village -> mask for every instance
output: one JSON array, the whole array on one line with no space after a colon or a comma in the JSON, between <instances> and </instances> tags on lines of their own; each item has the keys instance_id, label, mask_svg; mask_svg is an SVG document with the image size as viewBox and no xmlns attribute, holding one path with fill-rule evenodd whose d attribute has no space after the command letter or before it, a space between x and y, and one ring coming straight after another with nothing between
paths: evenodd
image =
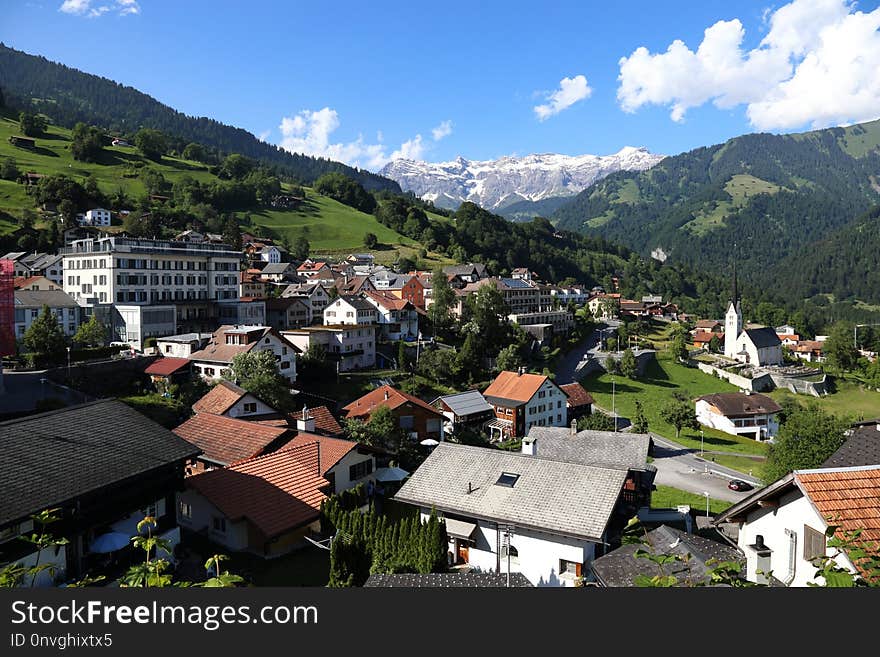
<instances>
[{"instance_id":1,"label":"village","mask_svg":"<svg viewBox=\"0 0 880 657\"><path fill-rule=\"evenodd\" d=\"M651 560L634 558L634 538L686 564L687 580L710 581L714 563L735 563L737 582L801 587L812 581L825 557L856 576L866 574L861 563L824 545L830 510L842 515L842 530L880 530L858 496L880 485L879 421L862 416L839 432L840 447L820 463L767 482L760 473L794 399L828 399L833 386L823 371L823 336L803 340L792 326L767 327L744 322L735 269L725 318L697 318L657 296L626 300L614 289L545 282L525 266L494 277L481 263L449 265L430 271L378 264L371 252L297 260L272 240L244 233L240 252L218 236L189 230L168 241L104 234L87 225L69 230L58 254L11 252L2 257L1 304L19 345L56 335L56 359L39 354L7 359L0 385L1 433L8 458L0 480L9 494L0 519L0 561L38 570L19 585L57 585L87 577L118 582L137 556L129 545L148 516L175 577L205 578L196 565L218 551L228 555L250 583L261 585L472 586L634 586L654 570ZM442 519L434 560L412 562L370 542L368 523L430 523ZM51 550L15 540L43 527L70 541ZM335 541L367 553L373 568L354 565ZM80 220L91 225L110 223L98 208Z\"/></svg>"}]
</instances>

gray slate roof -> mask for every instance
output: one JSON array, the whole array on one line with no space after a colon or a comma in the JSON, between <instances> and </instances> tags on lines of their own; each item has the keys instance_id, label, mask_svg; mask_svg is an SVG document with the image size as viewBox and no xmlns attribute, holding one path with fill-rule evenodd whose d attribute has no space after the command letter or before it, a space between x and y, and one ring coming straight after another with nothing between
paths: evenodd
<instances>
[{"instance_id":1,"label":"gray slate roof","mask_svg":"<svg viewBox=\"0 0 880 657\"><path fill-rule=\"evenodd\" d=\"M568 428L560 427L544 427L532 426L527 438L536 440L536 458L546 459L592 466L630 470L647 470L647 459L652 438L650 434L602 431L581 431L572 436Z\"/></svg>"},{"instance_id":2,"label":"gray slate roof","mask_svg":"<svg viewBox=\"0 0 880 657\"><path fill-rule=\"evenodd\" d=\"M865 466L880 464L880 424L873 424L860 427L820 466L823 468Z\"/></svg>"},{"instance_id":3,"label":"gray slate roof","mask_svg":"<svg viewBox=\"0 0 880 657\"><path fill-rule=\"evenodd\" d=\"M106 486L199 455L199 449L118 400L102 400L0 423L0 526Z\"/></svg>"},{"instance_id":4,"label":"gray slate roof","mask_svg":"<svg viewBox=\"0 0 880 657\"><path fill-rule=\"evenodd\" d=\"M439 398L457 415L462 416L493 411L493 407L488 403L480 392L475 390L472 390L454 394L443 396Z\"/></svg>"},{"instance_id":5,"label":"gray slate roof","mask_svg":"<svg viewBox=\"0 0 880 657\"><path fill-rule=\"evenodd\" d=\"M376 311L376 307L368 301L362 297L348 296L344 296L339 299L350 305L355 309L361 311L367 311L374 312Z\"/></svg>"},{"instance_id":6,"label":"gray slate roof","mask_svg":"<svg viewBox=\"0 0 880 657\"><path fill-rule=\"evenodd\" d=\"M279 274L283 274L291 267L291 263L280 262L282 263L272 263L268 264L261 270L261 274L272 275Z\"/></svg>"},{"instance_id":7,"label":"gray slate roof","mask_svg":"<svg viewBox=\"0 0 880 657\"><path fill-rule=\"evenodd\" d=\"M43 291L35 290L14 290L14 305L17 307L40 308L45 305L51 308L70 307L77 307L76 301L66 293L61 290L47 290Z\"/></svg>"},{"instance_id":8,"label":"gray slate roof","mask_svg":"<svg viewBox=\"0 0 880 657\"><path fill-rule=\"evenodd\" d=\"M508 586L508 577L506 573L467 572L467 573L393 574L371 574L365 583L363 587L430 588L504 588ZM511 573L509 579L511 587L521 588L532 587L531 582L521 573Z\"/></svg>"},{"instance_id":9,"label":"gray slate roof","mask_svg":"<svg viewBox=\"0 0 880 657\"><path fill-rule=\"evenodd\" d=\"M781 341L774 329L767 327L762 328L746 329L745 332L751 341L758 349L777 346L781 345Z\"/></svg>"},{"instance_id":10,"label":"gray slate roof","mask_svg":"<svg viewBox=\"0 0 880 657\"><path fill-rule=\"evenodd\" d=\"M658 574L658 565L649 559L635 556L635 552L640 549L659 554L692 555L688 562L671 562L663 567L665 574L677 576L680 585L684 586L688 579L692 582L703 582L709 580L707 572L712 566L706 564L709 560L745 562L742 555L731 546L662 525L645 536L650 545L638 544L624 545L593 561L591 567L600 584L609 587L634 587L634 579L639 575L653 576Z\"/></svg>"},{"instance_id":11,"label":"gray slate roof","mask_svg":"<svg viewBox=\"0 0 880 657\"><path fill-rule=\"evenodd\" d=\"M468 517L500 522L541 530L564 536L600 540L614 510L627 475L625 470L593 467L535 458L523 454L443 442L439 444L397 493L394 499L407 503L459 514ZM495 485L502 473L517 473L520 477L512 487Z\"/></svg>"}]
</instances>

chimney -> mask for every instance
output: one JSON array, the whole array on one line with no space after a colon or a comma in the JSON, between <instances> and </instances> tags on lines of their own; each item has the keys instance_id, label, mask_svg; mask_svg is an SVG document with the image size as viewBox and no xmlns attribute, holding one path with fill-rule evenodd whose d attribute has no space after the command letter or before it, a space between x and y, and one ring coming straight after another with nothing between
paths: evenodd
<instances>
[{"instance_id":1,"label":"chimney","mask_svg":"<svg viewBox=\"0 0 880 657\"><path fill-rule=\"evenodd\" d=\"M570 435L573 436L577 434L577 421L576 419L572 419L570 425Z\"/></svg>"},{"instance_id":2,"label":"chimney","mask_svg":"<svg viewBox=\"0 0 880 657\"><path fill-rule=\"evenodd\" d=\"M522 443L521 452L526 455L533 456L537 456L537 437L530 437L526 436L528 437L523 438Z\"/></svg>"},{"instance_id":3,"label":"chimney","mask_svg":"<svg viewBox=\"0 0 880 657\"><path fill-rule=\"evenodd\" d=\"M473 490L471 482L468 482L468 485L467 494L471 494Z\"/></svg>"},{"instance_id":4,"label":"chimney","mask_svg":"<svg viewBox=\"0 0 880 657\"><path fill-rule=\"evenodd\" d=\"M388 400L389 398L389 393L387 389L384 392L384 400Z\"/></svg>"},{"instance_id":5,"label":"chimney","mask_svg":"<svg viewBox=\"0 0 880 657\"><path fill-rule=\"evenodd\" d=\"M296 420L296 427L298 432L314 433L315 429L315 419L311 415L307 406L304 406L301 413Z\"/></svg>"}]
</instances>

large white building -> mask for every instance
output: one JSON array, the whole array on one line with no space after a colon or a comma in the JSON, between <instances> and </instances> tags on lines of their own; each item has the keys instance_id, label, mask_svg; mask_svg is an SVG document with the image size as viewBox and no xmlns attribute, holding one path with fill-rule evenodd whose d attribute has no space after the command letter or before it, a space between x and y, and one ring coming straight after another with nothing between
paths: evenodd
<instances>
[{"instance_id":1,"label":"large white building","mask_svg":"<svg viewBox=\"0 0 880 657\"><path fill-rule=\"evenodd\" d=\"M325 325L335 325L339 324L350 325L372 325L377 323L377 307L361 297L339 297L324 309L323 316Z\"/></svg>"},{"instance_id":2,"label":"large white building","mask_svg":"<svg viewBox=\"0 0 880 657\"><path fill-rule=\"evenodd\" d=\"M111 226L111 211L103 208L95 208L78 217L80 225L99 226Z\"/></svg>"},{"instance_id":3,"label":"large white building","mask_svg":"<svg viewBox=\"0 0 880 657\"><path fill-rule=\"evenodd\" d=\"M218 301L238 299L239 267L241 254L228 245L136 239L121 237L75 240L71 247L63 248L65 279L63 289L82 305L113 304L149 305L193 301Z\"/></svg>"}]
</instances>

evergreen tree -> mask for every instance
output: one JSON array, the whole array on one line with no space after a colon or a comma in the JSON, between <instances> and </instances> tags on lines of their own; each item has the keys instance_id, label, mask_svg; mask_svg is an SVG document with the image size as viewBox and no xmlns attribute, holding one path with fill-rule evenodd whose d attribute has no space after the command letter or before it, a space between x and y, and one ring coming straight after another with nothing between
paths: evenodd
<instances>
[{"instance_id":1,"label":"evergreen tree","mask_svg":"<svg viewBox=\"0 0 880 657\"><path fill-rule=\"evenodd\" d=\"M622 374L628 378L633 379L637 378L637 362L633 351L629 347L623 351L620 363L620 369Z\"/></svg>"},{"instance_id":2,"label":"evergreen tree","mask_svg":"<svg viewBox=\"0 0 880 657\"><path fill-rule=\"evenodd\" d=\"M635 399L635 412L632 421L633 431L637 433L648 433L648 421L645 415L641 400Z\"/></svg>"}]
</instances>

